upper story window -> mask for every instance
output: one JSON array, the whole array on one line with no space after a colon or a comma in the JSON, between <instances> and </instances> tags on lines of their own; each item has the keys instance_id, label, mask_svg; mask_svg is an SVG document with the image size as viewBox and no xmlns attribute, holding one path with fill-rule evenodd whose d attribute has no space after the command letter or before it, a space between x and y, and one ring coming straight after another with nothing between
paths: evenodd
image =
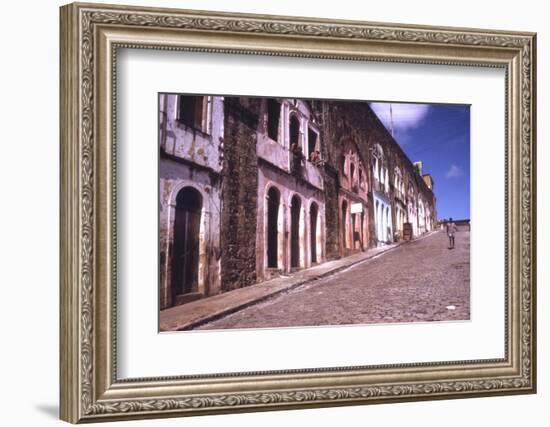
<instances>
[{"instance_id":1,"label":"upper story window","mask_svg":"<svg viewBox=\"0 0 550 427\"><path fill-rule=\"evenodd\" d=\"M317 132L315 131L310 127L308 127L308 158L312 159L311 158L313 154L314 153L319 151L317 144L318 136Z\"/></svg>"},{"instance_id":2,"label":"upper story window","mask_svg":"<svg viewBox=\"0 0 550 427\"><path fill-rule=\"evenodd\" d=\"M348 190L358 193L360 189L367 191L366 174L367 169L366 169L357 145L354 141L348 140L343 144L344 146L340 158L340 166L341 176L348 178L342 182L343 186Z\"/></svg>"},{"instance_id":3,"label":"upper story window","mask_svg":"<svg viewBox=\"0 0 550 427\"><path fill-rule=\"evenodd\" d=\"M344 176L347 175L346 170L346 159L345 155L341 155L340 160L340 166L342 173Z\"/></svg>"},{"instance_id":4,"label":"upper story window","mask_svg":"<svg viewBox=\"0 0 550 427\"><path fill-rule=\"evenodd\" d=\"M267 133L269 138L275 141L278 141L279 132L279 128L281 109L281 103L274 99L270 98L267 101Z\"/></svg>"},{"instance_id":5,"label":"upper story window","mask_svg":"<svg viewBox=\"0 0 550 427\"><path fill-rule=\"evenodd\" d=\"M398 167L395 167L394 174L394 184L395 190L398 194L400 196L404 195L403 194L403 179L401 171Z\"/></svg>"},{"instance_id":6,"label":"upper story window","mask_svg":"<svg viewBox=\"0 0 550 427\"><path fill-rule=\"evenodd\" d=\"M378 143L374 147L372 152L373 156L373 175L375 180L379 181L383 183L385 179L384 156L382 147Z\"/></svg>"},{"instance_id":7,"label":"upper story window","mask_svg":"<svg viewBox=\"0 0 550 427\"><path fill-rule=\"evenodd\" d=\"M208 97L202 96L198 96L178 95L177 116L177 120L187 126L202 131L200 132L208 133Z\"/></svg>"},{"instance_id":8,"label":"upper story window","mask_svg":"<svg viewBox=\"0 0 550 427\"><path fill-rule=\"evenodd\" d=\"M303 163L304 155L303 150L300 139L300 123L298 119L295 115L291 115L289 123L289 139L290 147L291 158L290 156L291 164L291 170L293 174L297 175L301 175L303 168Z\"/></svg>"},{"instance_id":9,"label":"upper story window","mask_svg":"<svg viewBox=\"0 0 550 427\"><path fill-rule=\"evenodd\" d=\"M289 124L289 128L290 144L291 148L294 147L294 149L298 148L300 145L300 123L298 119L295 115L291 115Z\"/></svg>"},{"instance_id":10,"label":"upper story window","mask_svg":"<svg viewBox=\"0 0 550 427\"><path fill-rule=\"evenodd\" d=\"M411 182L409 181L408 185L407 194L408 198L412 201L414 202L415 200L415 190Z\"/></svg>"}]
</instances>

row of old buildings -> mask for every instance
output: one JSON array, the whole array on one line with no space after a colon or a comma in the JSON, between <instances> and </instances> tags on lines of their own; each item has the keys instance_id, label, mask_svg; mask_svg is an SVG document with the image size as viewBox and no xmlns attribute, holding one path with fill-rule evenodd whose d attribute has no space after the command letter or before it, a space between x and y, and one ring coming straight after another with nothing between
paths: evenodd
<instances>
[{"instance_id":1,"label":"row of old buildings","mask_svg":"<svg viewBox=\"0 0 550 427\"><path fill-rule=\"evenodd\" d=\"M253 285L266 279L405 238L412 238L433 229L436 222L435 199L431 175L422 173L421 163L412 164L366 102L245 97L200 96L161 94L159 99L160 129L159 195L160 305L162 309L236 288Z\"/></svg>"}]
</instances>

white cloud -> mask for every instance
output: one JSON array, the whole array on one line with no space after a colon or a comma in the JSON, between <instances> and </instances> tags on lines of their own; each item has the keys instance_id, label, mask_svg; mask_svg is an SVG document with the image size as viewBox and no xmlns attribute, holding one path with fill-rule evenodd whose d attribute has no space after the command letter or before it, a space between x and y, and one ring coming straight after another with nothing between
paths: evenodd
<instances>
[{"instance_id":1,"label":"white cloud","mask_svg":"<svg viewBox=\"0 0 550 427\"><path fill-rule=\"evenodd\" d=\"M446 171L445 177L448 178L455 178L460 177L464 175L464 172L460 167L453 164L452 164L447 172Z\"/></svg>"},{"instance_id":2,"label":"white cloud","mask_svg":"<svg viewBox=\"0 0 550 427\"><path fill-rule=\"evenodd\" d=\"M391 131L392 123L394 131L405 131L413 129L419 126L427 115L430 109L428 104L391 103L385 102L382 103L374 102L369 104L372 109L388 130ZM390 104L391 106L391 114L390 111Z\"/></svg>"}]
</instances>

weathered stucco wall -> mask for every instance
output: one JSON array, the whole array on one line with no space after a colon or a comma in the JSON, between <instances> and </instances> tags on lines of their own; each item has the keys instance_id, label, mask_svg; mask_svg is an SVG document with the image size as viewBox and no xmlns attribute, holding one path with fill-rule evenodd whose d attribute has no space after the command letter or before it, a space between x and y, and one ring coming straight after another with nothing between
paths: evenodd
<instances>
[{"instance_id":1,"label":"weathered stucco wall","mask_svg":"<svg viewBox=\"0 0 550 427\"><path fill-rule=\"evenodd\" d=\"M289 174L283 174L270 164L260 161L258 174L257 236L256 240L257 254L256 262L258 279L264 279L271 276L266 274L267 264L267 213L268 193L271 188L275 188L280 196L279 212L278 249L278 265L274 268L282 272L292 272L290 258L291 210L291 200L295 195L299 198L301 207L300 216L300 268L306 268L312 266L312 241L311 237L312 229L311 219L312 205L315 204L317 213L316 217L317 221L314 235L315 239L317 263L323 262L325 258L325 210L324 195L322 191L297 179Z\"/></svg>"},{"instance_id":2,"label":"weathered stucco wall","mask_svg":"<svg viewBox=\"0 0 550 427\"><path fill-rule=\"evenodd\" d=\"M347 176L342 174L342 161L346 144L352 143L356 145L360 156L364 162L367 175L368 193L368 229L369 247L379 245L378 236L380 217L376 217L375 200L384 201L385 205L391 207L389 225L392 235L398 222L396 212L399 205L400 214L406 215L405 222L412 221L416 237L419 233L418 215L417 213L419 196L423 201L425 206L429 206L431 223L429 227L433 229L433 223L436 219L435 197L406 155L374 113L366 102L324 101L312 101L314 112L320 119L321 140L325 141L324 154L326 163L325 171L338 170L337 183L329 173L325 173L325 195L327 226L327 257L336 257L343 249L336 250L336 244L342 246L341 231L342 223L341 206L338 200L338 195L342 188L348 188ZM374 177L375 145L381 146L383 153L383 176ZM403 195L395 186L395 167L401 171L405 191ZM413 190L409 198L407 191L409 183ZM408 205L412 206L412 216L408 217ZM338 227L334 227L334 222L338 222ZM334 185L338 190L334 192Z\"/></svg>"},{"instance_id":3,"label":"weathered stucco wall","mask_svg":"<svg viewBox=\"0 0 550 427\"><path fill-rule=\"evenodd\" d=\"M431 230L436 219L435 197L418 171L366 103L358 102L207 96L202 97L199 122L190 122L177 111L185 101L174 95L160 95L160 203L159 208L161 307L171 306L170 288L175 202L178 191L189 185L200 192L203 202L200 230L200 256L198 293L206 296L254 284L280 272L286 273L388 242L401 237L404 222L412 222L414 235ZM279 200L277 218L268 220L268 191L276 187ZM268 237L268 221L275 224L276 237ZM277 242L268 262L268 239ZM292 211L292 199L299 201Z\"/></svg>"},{"instance_id":4,"label":"weathered stucco wall","mask_svg":"<svg viewBox=\"0 0 550 427\"><path fill-rule=\"evenodd\" d=\"M160 302L162 309L173 304L170 290L171 282L171 268L173 260L174 226L176 199L178 192L186 187L191 187L199 191L202 197L203 206L201 212L199 274L199 291L205 295L214 295L221 292L220 279L220 211L221 205L219 176L208 171L195 169L185 164L179 163L173 159L161 156L159 199L159 224Z\"/></svg>"},{"instance_id":5,"label":"weathered stucco wall","mask_svg":"<svg viewBox=\"0 0 550 427\"><path fill-rule=\"evenodd\" d=\"M315 101L311 104L320 118L321 139L326 142L324 147L325 173L325 195L327 228L326 232L327 246L327 256L332 259L347 254L342 239L344 220L341 212L342 190L351 190L351 186L348 180L348 175L344 173L342 160L344 157L347 146L352 145L356 147L358 156L361 160L365 169L366 187L369 191L372 183L370 148L376 139L377 134L373 129L373 121L370 115L371 111L367 104L354 102L332 101ZM372 198L367 197L369 193L360 189L362 198L366 205L367 227L364 234L367 240L366 247L375 246L374 236L375 234L372 207ZM350 229L350 216L349 213L346 217L346 227Z\"/></svg>"},{"instance_id":6,"label":"weathered stucco wall","mask_svg":"<svg viewBox=\"0 0 550 427\"><path fill-rule=\"evenodd\" d=\"M223 140L223 101L218 97L206 97L204 110L208 113L204 118L202 130L188 126L178 121L177 116L178 95L166 94L159 97L159 239L159 279L160 285L159 302L162 309L176 303L172 288L172 278L174 234L174 228L176 209L176 199L179 192L189 187L198 191L201 197L202 208L200 214L199 239L199 260L197 294L204 295L214 295L221 292L220 271L221 250L220 245L221 195L221 180L220 147Z\"/></svg>"},{"instance_id":7,"label":"weathered stucco wall","mask_svg":"<svg viewBox=\"0 0 550 427\"><path fill-rule=\"evenodd\" d=\"M202 129L193 128L177 120L178 95L170 94L161 94L159 98L160 110L160 124L161 128L160 139L160 146L166 154L186 160L200 166L206 167L219 172L221 168L220 157L220 144L223 139L223 121L224 117L222 97L205 97L208 104L205 109L207 113L204 118L205 124Z\"/></svg>"}]
</instances>

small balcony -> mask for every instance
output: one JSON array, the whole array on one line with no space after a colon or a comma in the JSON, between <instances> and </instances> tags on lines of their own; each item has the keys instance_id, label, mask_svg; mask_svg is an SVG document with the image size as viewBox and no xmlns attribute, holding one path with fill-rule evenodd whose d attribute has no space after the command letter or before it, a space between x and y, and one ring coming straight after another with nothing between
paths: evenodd
<instances>
[{"instance_id":1,"label":"small balcony","mask_svg":"<svg viewBox=\"0 0 550 427\"><path fill-rule=\"evenodd\" d=\"M310 184L319 189L322 190L324 189L323 175L322 175L320 167L321 163L313 163L302 158L296 162L299 164L299 176Z\"/></svg>"},{"instance_id":2,"label":"small balcony","mask_svg":"<svg viewBox=\"0 0 550 427\"><path fill-rule=\"evenodd\" d=\"M287 172L290 172L289 165L290 154L288 150L284 146L277 142L269 138L265 135L261 135L257 145L257 156L265 160L275 166Z\"/></svg>"}]
</instances>

